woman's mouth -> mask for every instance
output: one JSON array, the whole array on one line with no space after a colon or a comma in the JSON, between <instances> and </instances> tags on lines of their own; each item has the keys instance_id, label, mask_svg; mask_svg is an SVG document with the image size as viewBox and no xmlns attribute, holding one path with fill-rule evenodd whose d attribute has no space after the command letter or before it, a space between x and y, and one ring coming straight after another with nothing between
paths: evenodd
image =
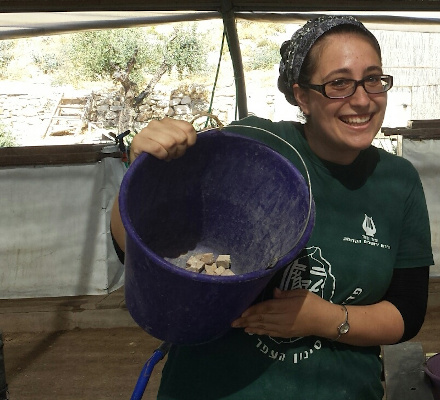
<instances>
[{"instance_id":1,"label":"woman's mouth","mask_svg":"<svg viewBox=\"0 0 440 400\"><path fill-rule=\"evenodd\" d=\"M372 115L370 113L369 115L357 116L344 116L340 117L340 120L345 123L351 125L362 125L368 123L371 119Z\"/></svg>"}]
</instances>

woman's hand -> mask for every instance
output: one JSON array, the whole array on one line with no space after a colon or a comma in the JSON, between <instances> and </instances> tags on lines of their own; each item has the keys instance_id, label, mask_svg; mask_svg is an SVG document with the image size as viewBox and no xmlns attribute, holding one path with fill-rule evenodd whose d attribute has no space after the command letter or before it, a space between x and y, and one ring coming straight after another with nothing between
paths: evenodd
<instances>
[{"instance_id":1,"label":"woman's hand","mask_svg":"<svg viewBox=\"0 0 440 400\"><path fill-rule=\"evenodd\" d=\"M273 299L262 302L252 306L243 313L242 316L233 322L231 326L244 328L246 332L255 334L286 338L307 336L312 335L327 337L331 339L337 338L337 327L344 319L344 310L339 306L331 303L305 289L301 289L285 291L279 289L275 289Z\"/></svg>"},{"instance_id":2,"label":"woman's hand","mask_svg":"<svg viewBox=\"0 0 440 400\"><path fill-rule=\"evenodd\" d=\"M195 144L197 135L195 130L190 123L182 120L176 120L167 118L160 120L153 120L134 137L130 149L130 159L132 163L135 158L143 152L149 153L157 158L167 161L181 157L185 152L187 148Z\"/></svg>"},{"instance_id":3,"label":"woman's hand","mask_svg":"<svg viewBox=\"0 0 440 400\"><path fill-rule=\"evenodd\" d=\"M266 335L283 338L302 337L312 335L334 340L338 337L337 327L345 320L345 310L339 305L327 301L305 289L283 291L274 289L274 298L252 306L243 313L241 317L232 322L232 327L244 328L246 332L261 335ZM381 301L370 305L347 305L350 328L348 333L341 336L337 341L358 346L372 346L397 343L403 335L404 329L404 321L398 309L391 303L387 301Z\"/></svg>"},{"instance_id":4,"label":"woman's hand","mask_svg":"<svg viewBox=\"0 0 440 400\"><path fill-rule=\"evenodd\" d=\"M189 122L165 118L159 121L153 120L133 138L130 148L130 161L133 162L137 156L144 152L148 153L160 159L168 161L182 156L185 152L187 148L195 144L197 136L196 132L193 127ZM111 230L114 238L122 250L125 251L125 229L122 222L119 211L119 207L118 196L116 196L113 206L111 216Z\"/></svg>"}]
</instances>

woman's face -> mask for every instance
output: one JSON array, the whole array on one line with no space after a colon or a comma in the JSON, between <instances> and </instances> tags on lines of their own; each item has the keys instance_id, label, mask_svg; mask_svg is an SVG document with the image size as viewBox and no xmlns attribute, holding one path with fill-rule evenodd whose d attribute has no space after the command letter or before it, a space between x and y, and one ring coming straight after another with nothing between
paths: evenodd
<instances>
[{"instance_id":1,"label":"woman's face","mask_svg":"<svg viewBox=\"0 0 440 400\"><path fill-rule=\"evenodd\" d=\"M359 152L369 146L382 125L387 102L387 93L367 94L362 86L358 86L355 93L350 97L342 99L328 99L315 90L300 88L294 84L294 91L301 109L307 116L307 122L305 126L306 137L311 148L320 158L340 164L350 164L358 156ZM320 58L314 59L316 68L311 77L310 83L319 85L329 81L342 78L360 80L372 74L382 74L381 62L380 57L374 48L367 39L360 35L351 33L331 34L323 40L311 56Z\"/></svg>"}]
</instances>

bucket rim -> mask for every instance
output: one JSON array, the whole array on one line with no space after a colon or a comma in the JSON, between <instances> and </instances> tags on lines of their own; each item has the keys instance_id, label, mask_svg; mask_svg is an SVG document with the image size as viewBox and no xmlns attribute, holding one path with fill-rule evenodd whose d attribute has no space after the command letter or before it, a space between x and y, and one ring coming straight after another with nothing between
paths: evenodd
<instances>
[{"instance_id":1,"label":"bucket rim","mask_svg":"<svg viewBox=\"0 0 440 400\"><path fill-rule=\"evenodd\" d=\"M440 353L437 353L430 357L423 363L423 367L426 374L433 380L437 383L440 384L440 375L437 375L429 368L433 361L436 361L440 360Z\"/></svg>"},{"instance_id":2,"label":"bucket rim","mask_svg":"<svg viewBox=\"0 0 440 400\"><path fill-rule=\"evenodd\" d=\"M143 251L164 269L177 274L183 277L190 277L195 280L202 282L238 283L244 281L258 280L264 277L270 276L285 266L298 255L307 243L311 235L314 226L315 214L314 202L313 197L309 198L312 204L308 206L313 208L309 218L305 220L301 237L296 237L296 243L292 249L282 256L273 264L267 267L246 273L228 276L214 276L188 271L168 261L156 253L148 247L135 230L127 208L125 199L128 195L128 187L139 165L147 159L155 156L145 153L141 153L134 161L126 173L120 188L119 199L119 205L122 221L129 221L129 226L124 225L127 234ZM210 129L198 133L198 140L218 136L225 136L235 138L253 143L263 147L277 158L287 165L294 175L303 180L306 186L307 182L294 164L281 154L266 144L260 141L240 134L235 132L231 132L226 129Z\"/></svg>"}]
</instances>

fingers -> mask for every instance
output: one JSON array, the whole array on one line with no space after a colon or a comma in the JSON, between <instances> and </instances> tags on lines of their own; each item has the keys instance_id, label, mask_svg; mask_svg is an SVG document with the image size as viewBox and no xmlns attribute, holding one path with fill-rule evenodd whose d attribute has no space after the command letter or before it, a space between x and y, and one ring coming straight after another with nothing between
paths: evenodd
<instances>
[{"instance_id":1,"label":"fingers","mask_svg":"<svg viewBox=\"0 0 440 400\"><path fill-rule=\"evenodd\" d=\"M309 291L304 289L289 291L282 291L277 288L274 292L274 299L265 301L252 306L248 309L237 319L232 323L232 327L239 328L243 328L246 332L255 334L282 337L302 336L305 331L306 326L298 321L299 316L303 307L305 298L309 295Z\"/></svg>"},{"instance_id":2,"label":"fingers","mask_svg":"<svg viewBox=\"0 0 440 400\"><path fill-rule=\"evenodd\" d=\"M162 160L171 160L180 157L186 152L187 148L195 144L197 135L192 125L185 121L166 118L159 121L153 120L133 138L130 151L130 157L132 162L141 152L146 152Z\"/></svg>"},{"instance_id":3,"label":"fingers","mask_svg":"<svg viewBox=\"0 0 440 400\"><path fill-rule=\"evenodd\" d=\"M238 328L244 328L245 332L254 334L275 336L280 337L291 337L290 331L286 330L286 325L283 321L283 316L280 314L254 314L245 318L240 318L233 322L232 326Z\"/></svg>"},{"instance_id":4,"label":"fingers","mask_svg":"<svg viewBox=\"0 0 440 400\"><path fill-rule=\"evenodd\" d=\"M245 328L247 327L262 328L266 324L272 324L277 323L281 314L283 314L283 309L282 305L279 300L269 300L251 307L244 312L241 317L235 320L232 324L233 327L241 327Z\"/></svg>"}]
</instances>

